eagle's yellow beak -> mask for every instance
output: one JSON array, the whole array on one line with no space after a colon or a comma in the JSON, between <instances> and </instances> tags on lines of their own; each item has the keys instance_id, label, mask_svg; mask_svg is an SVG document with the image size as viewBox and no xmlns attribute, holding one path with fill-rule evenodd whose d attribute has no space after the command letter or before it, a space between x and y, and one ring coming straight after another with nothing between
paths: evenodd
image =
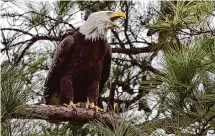
<instances>
[{"instance_id":1,"label":"eagle's yellow beak","mask_svg":"<svg viewBox=\"0 0 215 136\"><path fill-rule=\"evenodd\" d=\"M114 27L120 28L121 27L114 22L114 21L119 18L122 17L125 19L126 18L126 14L123 12L113 12L110 16L110 20L113 22L111 22Z\"/></svg>"}]
</instances>

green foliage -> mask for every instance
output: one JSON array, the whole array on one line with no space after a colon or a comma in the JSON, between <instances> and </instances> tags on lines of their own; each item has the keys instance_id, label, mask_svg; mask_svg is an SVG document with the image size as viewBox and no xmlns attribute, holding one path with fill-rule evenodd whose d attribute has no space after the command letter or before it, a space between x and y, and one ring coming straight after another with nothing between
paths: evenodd
<instances>
[{"instance_id":1,"label":"green foliage","mask_svg":"<svg viewBox=\"0 0 215 136\"><path fill-rule=\"evenodd\" d=\"M186 28L187 25L193 25L198 24L206 19L207 16L212 13L213 9L214 11L215 4L214 2L206 1L202 2L196 1L164 1L166 2L162 2L161 12L159 12L159 17L158 22L157 22L152 26L151 27L155 29L164 28L161 26L169 27L170 29L170 26L177 26L181 28Z\"/></svg>"},{"instance_id":2,"label":"green foliage","mask_svg":"<svg viewBox=\"0 0 215 136\"><path fill-rule=\"evenodd\" d=\"M200 71L201 73L202 68L201 66L201 62L204 57L205 56L203 51L200 47L196 46L192 47L184 47L181 49L176 49L168 51L165 55L166 64L165 67L166 72L166 76L165 78L167 82L166 82L174 91L174 89L178 89L178 87L192 87L192 84L196 85L195 84L193 80ZM176 87L177 88L172 88L172 87Z\"/></svg>"},{"instance_id":3,"label":"green foliage","mask_svg":"<svg viewBox=\"0 0 215 136\"><path fill-rule=\"evenodd\" d=\"M25 136L69 136L67 135L72 136L84 136L91 133L89 129L87 128L85 124L83 125L73 124L65 123L67 124L63 123L58 123L60 124L45 124L47 125L43 124L42 127L41 125L42 129L39 133L30 133Z\"/></svg>"},{"instance_id":4,"label":"green foliage","mask_svg":"<svg viewBox=\"0 0 215 136\"><path fill-rule=\"evenodd\" d=\"M28 97L32 90L35 89L36 85L26 85L25 82L26 80L24 70L22 67L18 66L13 66L7 62L3 62L1 66L1 122L2 126L1 127L2 131L2 135L12 135L16 130L16 125L20 126L21 124L24 125L22 121L20 125L20 123L16 121L12 121L10 120L12 115L16 112L20 112L24 108L26 108L22 105L25 105L28 99ZM22 133L21 131L18 133Z\"/></svg>"},{"instance_id":5,"label":"green foliage","mask_svg":"<svg viewBox=\"0 0 215 136\"><path fill-rule=\"evenodd\" d=\"M35 6L30 3L28 3L28 7L33 10L30 14L29 12L29 17L28 21L30 26L32 27L41 25L45 25L46 21L46 17L44 16L47 16L49 11L48 12L47 5L43 3L41 3L41 7L40 5L39 10L34 7Z\"/></svg>"},{"instance_id":6,"label":"green foliage","mask_svg":"<svg viewBox=\"0 0 215 136\"><path fill-rule=\"evenodd\" d=\"M2 65L1 77L2 75L2 80L1 100L1 120L3 121L6 119L10 118L11 114L12 114L16 111L19 110L20 106L26 103L28 97L28 93L31 91L32 87L29 87L25 85L23 81L25 81L24 78L23 73L23 69L21 69L17 67L11 66L10 64L4 63Z\"/></svg>"},{"instance_id":7,"label":"green foliage","mask_svg":"<svg viewBox=\"0 0 215 136\"><path fill-rule=\"evenodd\" d=\"M100 136L142 136L144 135L142 130L137 127L130 122L128 122L124 120L110 119L110 124L107 123L102 120L98 120L91 122L92 123L88 126L94 133L99 135Z\"/></svg>"},{"instance_id":8,"label":"green foliage","mask_svg":"<svg viewBox=\"0 0 215 136\"><path fill-rule=\"evenodd\" d=\"M205 59L206 63L205 61L206 64L205 67L209 72L214 73L215 73L215 62L214 64L215 60L215 38L213 37L209 37L211 36L204 35L202 40L198 43L203 46L202 47L202 48L207 55L207 57Z\"/></svg>"},{"instance_id":9,"label":"green foliage","mask_svg":"<svg viewBox=\"0 0 215 136\"><path fill-rule=\"evenodd\" d=\"M42 57L40 58L36 61L34 62L30 65L29 66L28 70L30 74L31 72L32 74L39 70L41 66L46 59L47 58Z\"/></svg>"},{"instance_id":10,"label":"green foliage","mask_svg":"<svg viewBox=\"0 0 215 136\"><path fill-rule=\"evenodd\" d=\"M175 4L172 2L170 2L170 4L172 8L174 13L173 24L177 24L179 23L185 25L183 21L186 21L186 23L191 24L196 24L205 20L205 17L209 15L214 10L215 4L214 2L210 1L200 1L202 2L196 1L178 1L177 4Z\"/></svg>"},{"instance_id":11,"label":"green foliage","mask_svg":"<svg viewBox=\"0 0 215 136\"><path fill-rule=\"evenodd\" d=\"M79 8L82 10L87 10L93 12L104 10L108 10L108 7L112 6L110 5L116 2L110 1L98 2L94 1L96 2L92 1L80 1L76 3L80 4L79 5Z\"/></svg>"},{"instance_id":12,"label":"green foliage","mask_svg":"<svg viewBox=\"0 0 215 136\"><path fill-rule=\"evenodd\" d=\"M159 42L157 47L156 48L162 49L171 48L168 46L173 46L173 48L178 47L180 46L180 42L178 36L178 35L182 29L193 29L197 27L200 29L205 27L205 23L207 19L207 17L211 14L215 7L215 2L209 1L200 1L202 2L196 1L162 1L161 4L161 11L157 13L159 15L157 20L153 25L149 25L147 26L150 30L152 33L159 32Z\"/></svg>"},{"instance_id":13,"label":"green foliage","mask_svg":"<svg viewBox=\"0 0 215 136\"><path fill-rule=\"evenodd\" d=\"M214 38L204 36L197 41L191 46L182 46L182 48L174 49L169 50L165 55L165 64L164 62L165 76L160 77L163 82L163 89L158 94L160 97L160 111L165 114L168 112L172 119L177 119L177 121L172 124L178 124L177 128L178 127L186 128L186 127L195 122L201 123L207 115L207 118L214 115L215 108L215 104L213 100L215 99L215 82L214 78L215 73L210 69L214 69L215 60L213 62L213 56L215 52L214 47L215 47ZM196 125L192 128L199 129Z\"/></svg>"},{"instance_id":14,"label":"green foliage","mask_svg":"<svg viewBox=\"0 0 215 136\"><path fill-rule=\"evenodd\" d=\"M56 4L56 8L57 14L61 17L62 17L68 14L69 10L70 11L74 4L74 2L70 1L57 1Z\"/></svg>"},{"instance_id":15,"label":"green foliage","mask_svg":"<svg viewBox=\"0 0 215 136\"><path fill-rule=\"evenodd\" d=\"M83 17L85 21L87 19L89 15L93 12L102 11L109 10L111 6L111 5L115 3L114 1L103 1L99 2L95 1L77 1L78 7L79 5L80 10L83 10L85 13L85 17Z\"/></svg>"}]
</instances>

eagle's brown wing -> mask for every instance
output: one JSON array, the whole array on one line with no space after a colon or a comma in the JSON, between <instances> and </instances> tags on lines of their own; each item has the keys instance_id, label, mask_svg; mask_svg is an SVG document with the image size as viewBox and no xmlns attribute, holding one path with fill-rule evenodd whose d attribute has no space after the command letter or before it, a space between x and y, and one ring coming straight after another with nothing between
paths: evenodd
<instances>
[{"instance_id":1,"label":"eagle's brown wing","mask_svg":"<svg viewBox=\"0 0 215 136\"><path fill-rule=\"evenodd\" d=\"M49 70L48 76L47 76L44 87L45 87L44 95L46 103L47 104L59 104L59 101L56 96L58 95L58 92L60 80L60 71L66 59L67 55L67 54L70 50L74 43L74 40L73 35L69 35L63 39L57 47L57 48L54 55L51 66Z\"/></svg>"},{"instance_id":2,"label":"eagle's brown wing","mask_svg":"<svg viewBox=\"0 0 215 136\"><path fill-rule=\"evenodd\" d=\"M99 88L99 94L101 95L103 91L104 86L108 79L110 75L111 63L112 55L112 51L110 46L108 44L108 50L104 58L103 66L102 67L102 71L100 83Z\"/></svg>"}]
</instances>

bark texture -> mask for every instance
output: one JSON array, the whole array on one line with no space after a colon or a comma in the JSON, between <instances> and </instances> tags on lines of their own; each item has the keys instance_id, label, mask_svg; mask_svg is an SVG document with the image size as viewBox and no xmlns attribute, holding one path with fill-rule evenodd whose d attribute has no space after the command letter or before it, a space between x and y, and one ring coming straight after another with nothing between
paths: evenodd
<instances>
[{"instance_id":1,"label":"bark texture","mask_svg":"<svg viewBox=\"0 0 215 136\"><path fill-rule=\"evenodd\" d=\"M101 119L108 123L110 120L111 119L115 118L119 118L118 116L111 113L101 112L95 112L95 111L91 109L81 108L69 108L64 106L44 105L25 105L25 108L23 108L24 110L18 112L13 114L13 118L32 119L40 119L50 121L59 121L63 122L68 121L73 124L83 124L93 120L96 119L98 120Z\"/></svg>"}]
</instances>

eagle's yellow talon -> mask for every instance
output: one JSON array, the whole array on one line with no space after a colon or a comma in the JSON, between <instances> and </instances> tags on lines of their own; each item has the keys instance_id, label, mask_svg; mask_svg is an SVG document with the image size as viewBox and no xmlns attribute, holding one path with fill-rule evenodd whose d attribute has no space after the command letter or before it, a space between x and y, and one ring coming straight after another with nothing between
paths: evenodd
<instances>
[{"instance_id":1,"label":"eagle's yellow talon","mask_svg":"<svg viewBox=\"0 0 215 136\"><path fill-rule=\"evenodd\" d=\"M64 103L63 105L67 107L71 107L76 108L81 106L80 103L76 103L75 105L72 101L68 104Z\"/></svg>"},{"instance_id":2,"label":"eagle's yellow talon","mask_svg":"<svg viewBox=\"0 0 215 136\"><path fill-rule=\"evenodd\" d=\"M89 108L91 109L95 109L96 112L101 111L102 111L104 110L99 107L97 105L96 107L94 103L90 103Z\"/></svg>"}]
</instances>

